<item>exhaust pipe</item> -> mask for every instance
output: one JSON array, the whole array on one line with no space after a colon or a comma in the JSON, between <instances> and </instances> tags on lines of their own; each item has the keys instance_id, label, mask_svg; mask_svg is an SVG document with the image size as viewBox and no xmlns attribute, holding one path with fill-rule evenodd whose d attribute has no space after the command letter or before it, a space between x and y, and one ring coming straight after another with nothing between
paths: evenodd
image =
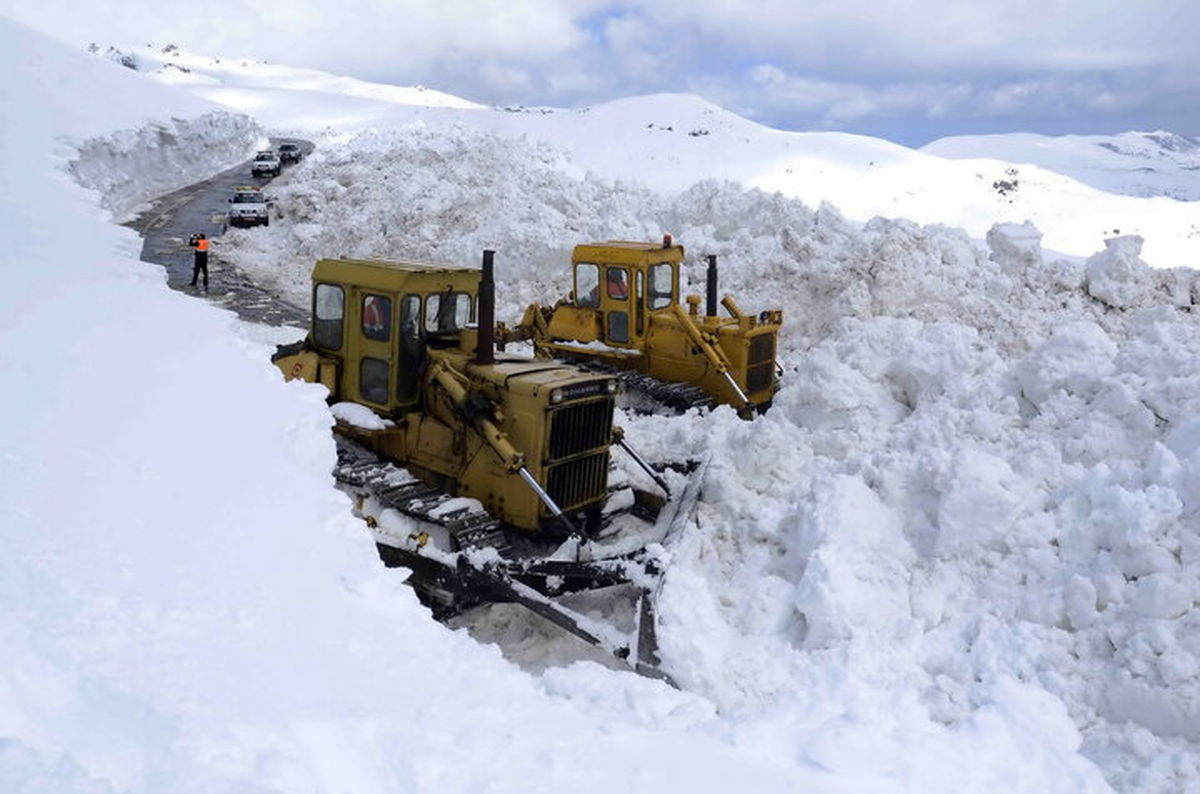
<instances>
[{"instance_id":1,"label":"exhaust pipe","mask_svg":"<svg viewBox=\"0 0 1200 794\"><path fill-rule=\"evenodd\" d=\"M717 317L717 272L716 255L707 255L708 262L706 284L706 316L712 318Z\"/></svg>"},{"instance_id":2,"label":"exhaust pipe","mask_svg":"<svg viewBox=\"0 0 1200 794\"><path fill-rule=\"evenodd\" d=\"M484 250L483 254L481 278L478 293L477 344L475 361L476 365L490 365L494 363L495 337L495 289L493 269L494 250Z\"/></svg>"}]
</instances>

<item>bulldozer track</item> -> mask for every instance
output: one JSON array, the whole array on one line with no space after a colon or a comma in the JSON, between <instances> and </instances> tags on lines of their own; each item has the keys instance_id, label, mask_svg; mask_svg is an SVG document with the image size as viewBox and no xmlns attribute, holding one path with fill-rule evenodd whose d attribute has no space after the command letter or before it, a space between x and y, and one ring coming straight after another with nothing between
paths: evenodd
<instances>
[{"instance_id":1,"label":"bulldozer track","mask_svg":"<svg viewBox=\"0 0 1200 794\"><path fill-rule=\"evenodd\" d=\"M691 409L710 410L714 407L714 400L699 387L691 384L667 382L636 371L619 369L596 361L581 360L576 363L584 369L617 377L626 391L646 396L655 402L671 410L683 413Z\"/></svg>"},{"instance_id":2,"label":"bulldozer track","mask_svg":"<svg viewBox=\"0 0 1200 794\"><path fill-rule=\"evenodd\" d=\"M365 490L385 508L391 508L408 516L445 528L453 538L459 549L491 547L504 554L509 547L499 521L486 512L481 504L474 500L459 499L419 480L404 469L380 460L372 453L351 441L339 436L337 440L338 461L333 471L334 479L345 485Z\"/></svg>"},{"instance_id":3,"label":"bulldozer track","mask_svg":"<svg viewBox=\"0 0 1200 794\"><path fill-rule=\"evenodd\" d=\"M663 572L654 560L627 554L608 559L557 559L545 555L545 550L512 543L502 523L488 514L477 501L454 497L417 479L406 470L379 459L373 452L342 436L337 436L338 461L333 470L334 479L359 500L358 511L372 529L385 564L407 566L414 572L409 581L437 619L444 620L481 603L508 601L518 603L551 623L626 662L637 674L675 684L661 668L656 629L655 603ZM615 586L637 587L636 628L627 635L559 603L553 595ZM453 550L439 550L421 538L421 529L405 535L378 526L378 517L388 508L446 530L452 539ZM693 504L698 493L698 479L677 507ZM474 554L482 549L487 552L482 558ZM365 497L375 501L368 508ZM696 462L685 469L695 471ZM443 598L456 593L458 598Z\"/></svg>"}]
</instances>

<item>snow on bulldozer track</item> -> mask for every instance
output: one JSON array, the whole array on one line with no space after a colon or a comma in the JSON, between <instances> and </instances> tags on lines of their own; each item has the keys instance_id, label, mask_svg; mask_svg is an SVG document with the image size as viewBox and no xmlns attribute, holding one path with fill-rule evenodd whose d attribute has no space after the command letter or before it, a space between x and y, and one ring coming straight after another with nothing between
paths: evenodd
<instances>
[{"instance_id":1,"label":"snow on bulldozer track","mask_svg":"<svg viewBox=\"0 0 1200 794\"><path fill-rule=\"evenodd\" d=\"M321 255L412 257L474 264L484 246L497 249L499 319L515 320L528 300L554 301L568 290L570 246L594 239L654 239L669 231L689 249L692 291L701 292L701 254L719 254L722 287L746 310L785 309L780 355L785 384L769 414L747 423L726 409L677 417L626 415L629 437L650 459L671 460L712 453L696 530L680 539L660 602L664 657L673 677L782 754L801 753L837 765L851 756L881 776L893 768L899 747L920 757L921 742L984 731L996 719L1030 720L1031 736L1080 731L1083 750L1120 790L1171 791L1200 775L1200 588L1200 317L1200 280L1193 269L1151 269L1140 260L1140 237L1100 238L1086 260L1043 253L1040 231L1028 224L998 225L980 242L953 228L878 218L862 225L845 220L831 204L818 207L729 183L704 182L671 196L581 173L551 146L455 128L370 132L318 149L276 192L283 219L266 230L234 233L229 251L239 265L304 297L311 263ZM505 607L475 616L473 631L535 670L572 658L573 646ZM1015 753L1043 751L1017 743Z\"/></svg>"}]
</instances>

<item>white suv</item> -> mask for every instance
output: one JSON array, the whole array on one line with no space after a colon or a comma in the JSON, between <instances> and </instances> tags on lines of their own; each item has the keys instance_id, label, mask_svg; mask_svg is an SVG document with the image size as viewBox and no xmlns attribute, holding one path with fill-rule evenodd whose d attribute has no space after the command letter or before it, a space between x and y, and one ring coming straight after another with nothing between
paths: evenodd
<instances>
[{"instance_id":1,"label":"white suv","mask_svg":"<svg viewBox=\"0 0 1200 794\"><path fill-rule=\"evenodd\" d=\"M260 188L250 186L234 187L234 195L229 201L231 205L228 216L229 226L245 226L260 225L269 226L269 206Z\"/></svg>"},{"instance_id":2,"label":"white suv","mask_svg":"<svg viewBox=\"0 0 1200 794\"><path fill-rule=\"evenodd\" d=\"M264 150L258 152L252 162L251 167L252 175L257 177L269 174L273 176L278 176L281 171L281 163L276 153L272 150Z\"/></svg>"}]
</instances>

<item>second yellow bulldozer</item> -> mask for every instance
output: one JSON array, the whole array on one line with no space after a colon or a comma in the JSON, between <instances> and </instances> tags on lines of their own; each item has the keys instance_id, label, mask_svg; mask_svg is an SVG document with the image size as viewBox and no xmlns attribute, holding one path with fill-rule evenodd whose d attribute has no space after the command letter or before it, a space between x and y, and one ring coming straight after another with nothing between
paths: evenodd
<instances>
[{"instance_id":1,"label":"second yellow bulldozer","mask_svg":"<svg viewBox=\"0 0 1200 794\"><path fill-rule=\"evenodd\" d=\"M729 316L718 316L716 256L708 256L705 312L700 312L701 296L686 296L686 309L680 294L680 273L685 251L667 235L661 243L614 241L576 245L572 254L573 288L569 296L552 307L530 304L517 327L498 326L500 342L532 341L536 356L587 362L599 368L621 373L628 390L644 391L658 401L679 409L716 404L729 404L745 417L767 410L779 385L780 370L776 362L777 337L782 321L782 310L769 310L745 315L729 294L720 301Z\"/></svg>"}]
</instances>

